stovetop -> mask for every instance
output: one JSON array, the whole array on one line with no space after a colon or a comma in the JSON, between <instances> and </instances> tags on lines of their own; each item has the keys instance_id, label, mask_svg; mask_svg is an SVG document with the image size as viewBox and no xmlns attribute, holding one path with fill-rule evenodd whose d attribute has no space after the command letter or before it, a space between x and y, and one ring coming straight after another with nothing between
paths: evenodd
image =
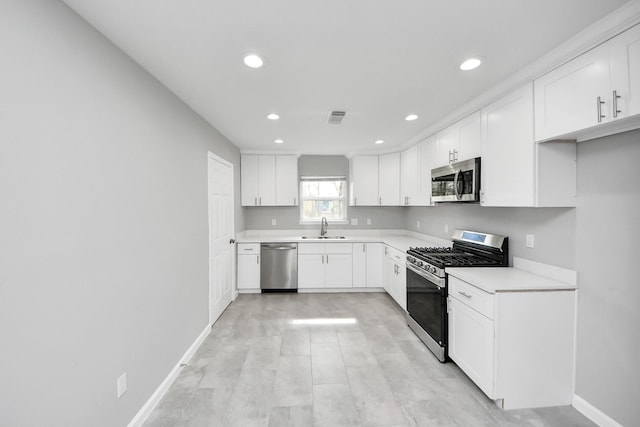
<instances>
[{"instance_id":1,"label":"stovetop","mask_svg":"<svg viewBox=\"0 0 640 427\"><path fill-rule=\"evenodd\" d=\"M500 236L483 233L455 230L453 237L453 247L420 247L410 248L407 252L407 263L423 271L441 278L445 277L445 267L469 267L492 266L508 266L508 238Z\"/></svg>"}]
</instances>

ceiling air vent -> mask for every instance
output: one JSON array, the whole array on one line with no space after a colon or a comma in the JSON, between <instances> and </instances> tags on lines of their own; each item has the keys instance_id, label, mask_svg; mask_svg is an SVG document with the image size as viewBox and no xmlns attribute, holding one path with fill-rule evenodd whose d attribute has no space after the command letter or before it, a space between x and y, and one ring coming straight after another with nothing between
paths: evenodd
<instances>
[{"instance_id":1,"label":"ceiling air vent","mask_svg":"<svg viewBox=\"0 0 640 427\"><path fill-rule=\"evenodd\" d=\"M341 124L344 117L345 117L346 113L347 112L341 111L331 111L329 116L328 123L331 124Z\"/></svg>"}]
</instances>

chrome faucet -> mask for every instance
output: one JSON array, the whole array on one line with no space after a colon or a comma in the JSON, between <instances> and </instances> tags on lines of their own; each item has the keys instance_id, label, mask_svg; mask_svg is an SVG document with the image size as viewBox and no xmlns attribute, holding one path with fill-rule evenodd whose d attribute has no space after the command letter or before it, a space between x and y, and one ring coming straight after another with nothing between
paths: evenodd
<instances>
[{"instance_id":1,"label":"chrome faucet","mask_svg":"<svg viewBox=\"0 0 640 427\"><path fill-rule=\"evenodd\" d=\"M328 227L328 223L326 217L322 217L320 234L323 238L326 235Z\"/></svg>"}]
</instances>

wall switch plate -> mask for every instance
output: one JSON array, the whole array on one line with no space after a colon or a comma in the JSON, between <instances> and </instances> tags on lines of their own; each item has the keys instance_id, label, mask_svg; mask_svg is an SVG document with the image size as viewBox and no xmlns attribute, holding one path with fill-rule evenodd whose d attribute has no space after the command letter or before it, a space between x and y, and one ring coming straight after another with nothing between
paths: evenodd
<instances>
[{"instance_id":1,"label":"wall switch plate","mask_svg":"<svg viewBox=\"0 0 640 427\"><path fill-rule=\"evenodd\" d=\"M351 225L358 225L358 218L352 218L351 221Z\"/></svg>"},{"instance_id":2,"label":"wall switch plate","mask_svg":"<svg viewBox=\"0 0 640 427\"><path fill-rule=\"evenodd\" d=\"M526 247L529 248L534 248L534 235L532 234L526 234Z\"/></svg>"},{"instance_id":3,"label":"wall switch plate","mask_svg":"<svg viewBox=\"0 0 640 427\"><path fill-rule=\"evenodd\" d=\"M444 233L448 233L447 234L449 233L449 228L448 224L445 224L444 227Z\"/></svg>"},{"instance_id":4,"label":"wall switch plate","mask_svg":"<svg viewBox=\"0 0 640 427\"><path fill-rule=\"evenodd\" d=\"M272 218L271 223L272 227L273 226L277 225L277 221L276 218Z\"/></svg>"},{"instance_id":5,"label":"wall switch plate","mask_svg":"<svg viewBox=\"0 0 640 427\"><path fill-rule=\"evenodd\" d=\"M124 373L117 379L117 397L120 398L126 392L127 388L127 375L128 374Z\"/></svg>"},{"instance_id":6,"label":"wall switch plate","mask_svg":"<svg viewBox=\"0 0 640 427\"><path fill-rule=\"evenodd\" d=\"M372 222L371 218L367 218L367 225L371 225L372 223Z\"/></svg>"},{"instance_id":7,"label":"wall switch plate","mask_svg":"<svg viewBox=\"0 0 640 427\"><path fill-rule=\"evenodd\" d=\"M421 225L419 219L416 224L416 225L419 230Z\"/></svg>"}]
</instances>

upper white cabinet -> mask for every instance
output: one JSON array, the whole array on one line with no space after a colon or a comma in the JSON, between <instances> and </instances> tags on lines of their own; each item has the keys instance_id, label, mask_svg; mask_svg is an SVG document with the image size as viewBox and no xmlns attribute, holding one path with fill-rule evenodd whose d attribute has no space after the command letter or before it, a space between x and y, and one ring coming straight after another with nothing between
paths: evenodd
<instances>
[{"instance_id":1,"label":"upper white cabinet","mask_svg":"<svg viewBox=\"0 0 640 427\"><path fill-rule=\"evenodd\" d=\"M400 153L400 189L401 193L400 204L408 206L425 205L425 200L420 193L421 185L420 157L419 153L420 149L420 145L415 145Z\"/></svg>"},{"instance_id":2,"label":"upper white cabinet","mask_svg":"<svg viewBox=\"0 0 640 427\"><path fill-rule=\"evenodd\" d=\"M241 155L241 196L243 206L290 206L298 204L298 187L297 156L255 155Z\"/></svg>"},{"instance_id":3,"label":"upper white cabinet","mask_svg":"<svg viewBox=\"0 0 640 427\"><path fill-rule=\"evenodd\" d=\"M448 127L436 134L435 163L434 167L444 166L448 164L473 158L480 156L481 128L480 110L464 118Z\"/></svg>"},{"instance_id":4,"label":"upper white cabinet","mask_svg":"<svg viewBox=\"0 0 640 427\"><path fill-rule=\"evenodd\" d=\"M378 155L368 155L366 156L354 156L350 161L350 205L355 206L364 206L379 205L378 188L379 171L378 164Z\"/></svg>"},{"instance_id":5,"label":"upper white cabinet","mask_svg":"<svg viewBox=\"0 0 640 427\"><path fill-rule=\"evenodd\" d=\"M640 35L640 26L636 26L603 44L591 50L535 80L535 141L543 141L561 137L577 138L589 129L640 114ZM614 133L624 129L610 127L609 133Z\"/></svg>"},{"instance_id":6,"label":"upper white cabinet","mask_svg":"<svg viewBox=\"0 0 640 427\"><path fill-rule=\"evenodd\" d=\"M380 205L392 206L396 206L400 204L400 153L392 153L379 156L379 195Z\"/></svg>"},{"instance_id":7,"label":"upper white cabinet","mask_svg":"<svg viewBox=\"0 0 640 427\"><path fill-rule=\"evenodd\" d=\"M275 189L276 195L276 205L281 206L286 206L290 205L297 206L299 203L298 188L298 158L294 155L279 155L275 157L276 168L275 171L275 181L276 185Z\"/></svg>"},{"instance_id":8,"label":"upper white cabinet","mask_svg":"<svg viewBox=\"0 0 640 427\"><path fill-rule=\"evenodd\" d=\"M531 82L520 89L504 97L482 109L481 206L526 206L530 207L555 206L575 206L576 184L576 143L569 141L557 141L538 144L533 141L533 95Z\"/></svg>"}]
</instances>

